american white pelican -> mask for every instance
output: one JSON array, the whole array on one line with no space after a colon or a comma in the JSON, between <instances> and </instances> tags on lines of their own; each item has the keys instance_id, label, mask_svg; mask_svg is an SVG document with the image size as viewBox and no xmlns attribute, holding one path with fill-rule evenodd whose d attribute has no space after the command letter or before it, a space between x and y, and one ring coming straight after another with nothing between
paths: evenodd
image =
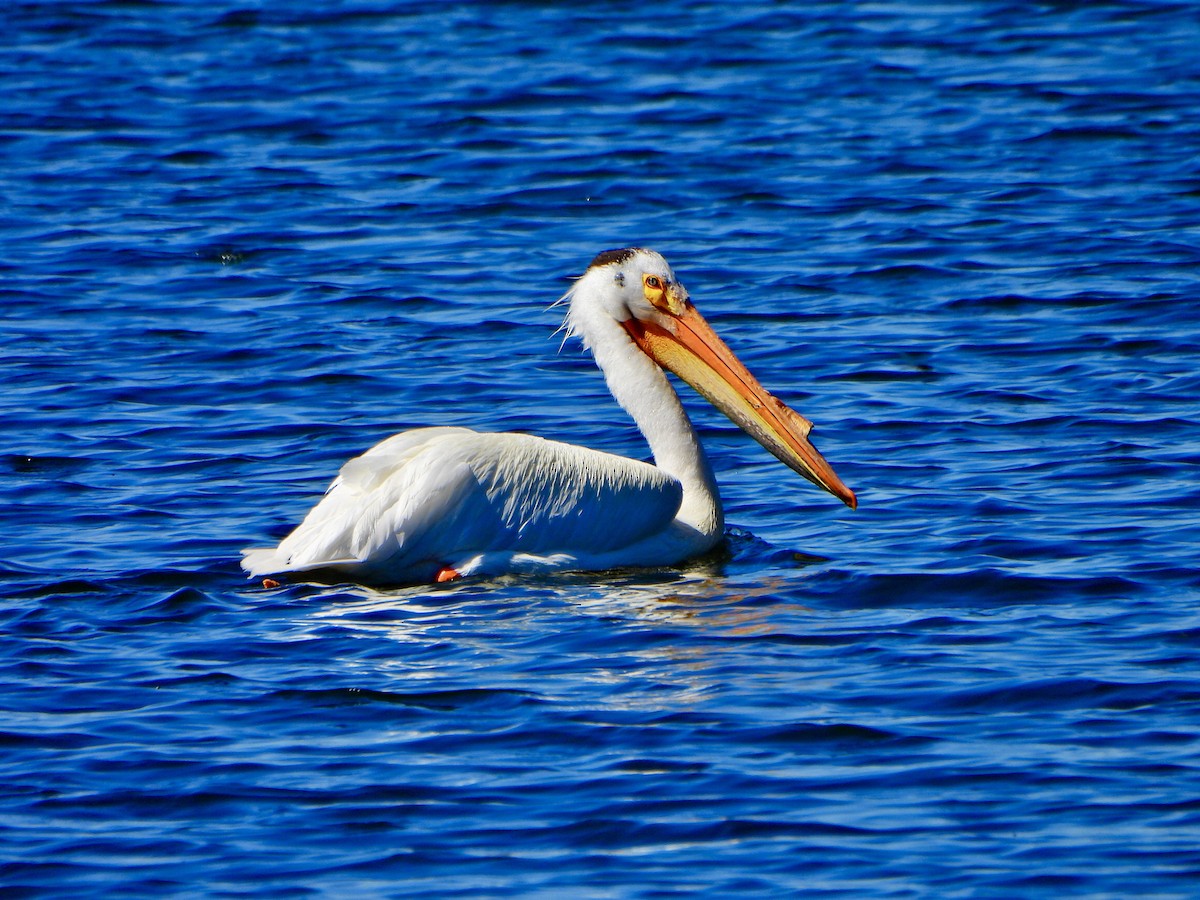
<instances>
[{"instance_id":1,"label":"american white pelican","mask_svg":"<svg viewBox=\"0 0 1200 900\"><path fill-rule=\"evenodd\" d=\"M653 451L653 464L519 433L481 433L461 427L426 427L390 437L344 465L321 501L277 548L246 550L242 566L255 577L303 572L367 582L426 583L465 576L674 564L713 548L723 537L724 521L716 481L693 427L663 370L673 371L789 467L855 508L856 498L807 439L812 424L767 392L723 343L697 311L666 260L656 252L637 248L601 252L568 292L567 330L590 349L618 403L631 415Z\"/></svg>"}]
</instances>

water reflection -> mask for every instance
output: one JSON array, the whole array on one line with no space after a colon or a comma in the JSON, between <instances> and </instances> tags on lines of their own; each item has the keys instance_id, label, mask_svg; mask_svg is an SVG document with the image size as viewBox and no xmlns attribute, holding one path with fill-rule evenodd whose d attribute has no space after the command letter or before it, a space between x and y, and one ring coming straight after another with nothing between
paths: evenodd
<instances>
[{"instance_id":1,"label":"water reflection","mask_svg":"<svg viewBox=\"0 0 1200 900\"><path fill-rule=\"evenodd\" d=\"M618 616L646 623L703 624L706 629L744 635L770 632L780 610L813 612L794 599L804 570L827 560L800 553L772 551L773 563L764 566L762 543L747 535L733 535L729 546L681 568L584 573L563 573L536 577L512 576L450 584L381 588L359 585L336 585L322 588L304 598L315 622L374 631L384 630L399 640L411 640L424 623L498 621L564 605L590 615ZM757 545L759 559L748 558L744 550L751 541Z\"/></svg>"},{"instance_id":2,"label":"water reflection","mask_svg":"<svg viewBox=\"0 0 1200 900\"><path fill-rule=\"evenodd\" d=\"M288 592L290 630L315 639L341 638L339 667L352 669L364 684L404 699L414 692L492 691L506 704L514 691L560 709L560 714L606 722L630 713L648 721L702 709L726 696L735 683L744 687L767 677L764 659L793 654L812 630L828 627L827 616L803 603L814 592L805 584L820 571L815 558L780 551L743 534L734 534L723 550L682 568L594 573L563 573L535 578L514 576L441 585L384 589L355 585L293 587ZM810 677L797 670L794 690Z\"/></svg>"}]
</instances>

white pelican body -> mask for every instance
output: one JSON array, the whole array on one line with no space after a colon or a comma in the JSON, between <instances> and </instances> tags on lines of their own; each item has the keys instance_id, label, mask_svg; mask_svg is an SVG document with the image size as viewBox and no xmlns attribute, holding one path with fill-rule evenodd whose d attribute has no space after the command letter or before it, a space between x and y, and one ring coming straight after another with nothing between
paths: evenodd
<instances>
[{"instance_id":1,"label":"white pelican body","mask_svg":"<svg viewBox=\"0 0 1200 900\"><path fill-rule=\"evenodd\" d=\"M723 537L724 523L717 485L703 450L663 367L678 374L789 466L854 507L855 498L806 438L811 424L766 392L698 315L665 259L650 250L634 249L600 253L569 292L568 329L590 348L615 398L636 422L652 450L654 465L520 433L481 433L458 427L423 428L392 436L344 465L323 499L277 548L246 551L242 566L256 577L295 572L326 573L363 582L410 583L441 581L468 575L673 564L713 548Z\"/></svg>"}]
</instances>

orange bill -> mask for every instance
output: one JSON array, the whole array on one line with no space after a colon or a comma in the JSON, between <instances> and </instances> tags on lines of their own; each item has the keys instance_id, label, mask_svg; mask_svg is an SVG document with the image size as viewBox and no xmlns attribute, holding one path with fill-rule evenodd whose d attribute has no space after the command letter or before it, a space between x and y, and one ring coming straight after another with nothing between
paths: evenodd
<instances>
[{"instance_id":1,"label":"orange bill","mask_svg":"<svg viewBox=\"0 0 1200 900\"><path fill-rule=\"evenodd\" d=\"M665 314L666 327L632 318L622 324L641 350L663 368L676 374L786 465L853 508L857 505L856 498L807 438L813 424L768 392L727 347L690 302L686 302L679 314Z\"/></svg>"}]
</instances>

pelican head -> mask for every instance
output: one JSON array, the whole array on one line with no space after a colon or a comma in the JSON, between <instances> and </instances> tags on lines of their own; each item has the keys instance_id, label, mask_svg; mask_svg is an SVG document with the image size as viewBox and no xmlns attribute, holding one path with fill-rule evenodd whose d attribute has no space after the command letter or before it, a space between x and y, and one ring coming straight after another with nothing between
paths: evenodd
<instances>
[{"instance_id":1,"label":"pelican head","mask_svg":"<svg viewBox=\"0 0 1200 900\"><path fill-rule=\"evenodd\" d=\"M589 315L601 314L620 324L634 344L658 366L677 375L790 468L855 509L857 499L807 438L813 424L768 392L727 347L698 312L667 261L659 253L639 247L601 252L568 293L572 304L567 320L571 331L577 331L575 317L585 315L577 306L586 300Z\"/></svg>"}]
</instances>

